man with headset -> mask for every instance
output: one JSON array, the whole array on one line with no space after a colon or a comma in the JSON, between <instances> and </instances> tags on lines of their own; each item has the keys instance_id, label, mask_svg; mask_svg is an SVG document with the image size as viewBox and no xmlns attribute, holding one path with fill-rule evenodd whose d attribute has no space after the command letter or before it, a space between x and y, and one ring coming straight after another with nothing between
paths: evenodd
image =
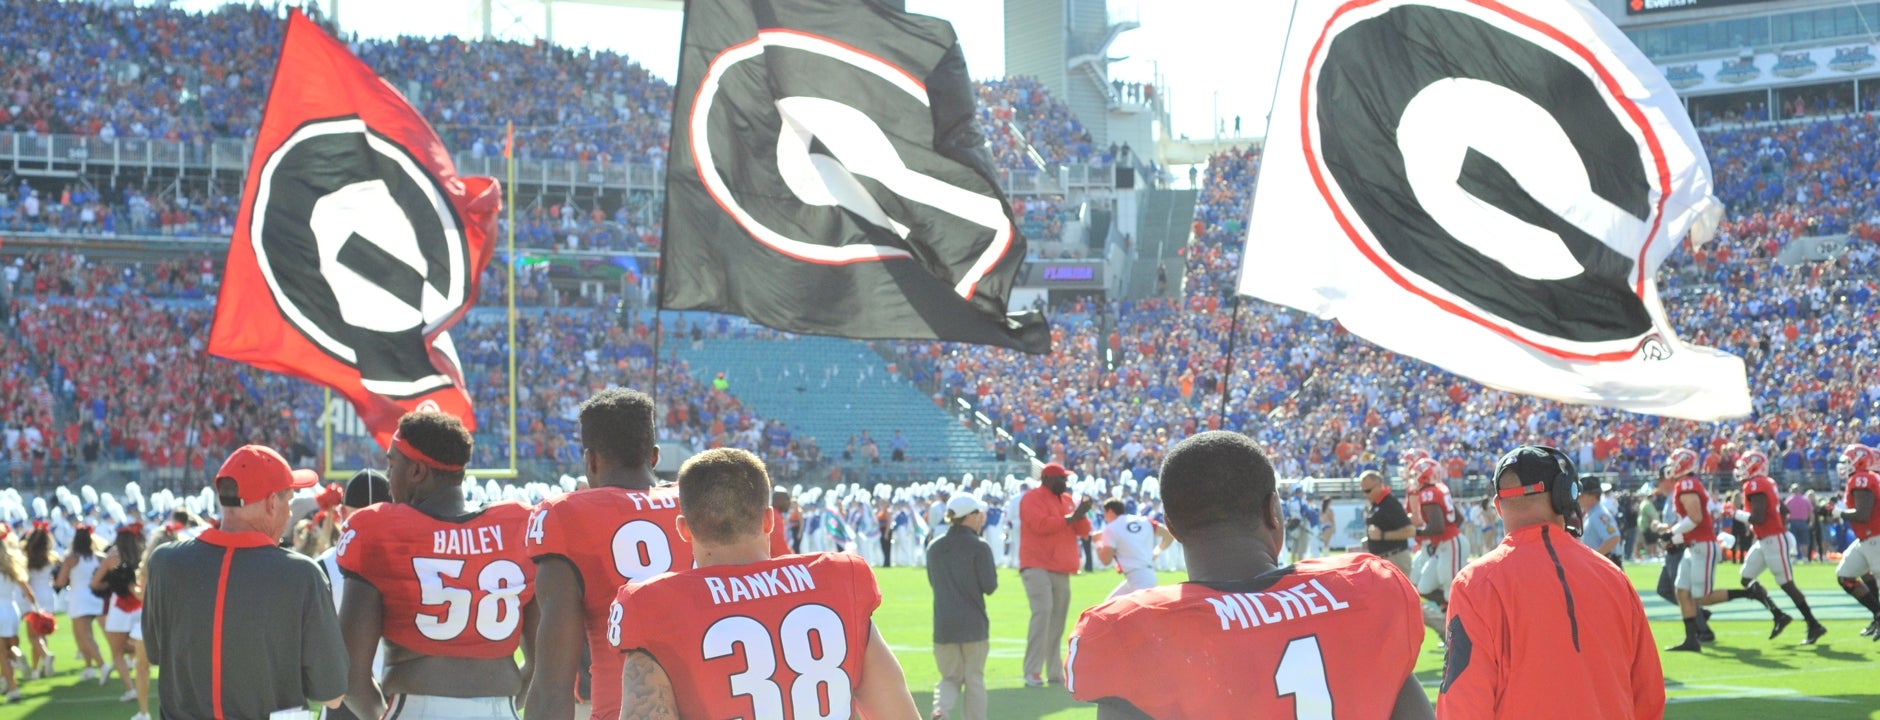
<instances>
[{"instance_id":1,"label":"man with headset","mask_svg":"<svg viewBox=\"0 0 1880 720\"><path fill-rule=\"evenodd\" d=\"M1580 515L1578 480L1572 461L1557 449L1541 446L1523 446L1501 457L1495 472L1496 503L1509 533L1503 543L1463 569L1451 584L1444 677L1437 705L1438 716L1479 718L1522 717L1541 707L1557 707L1567 702L1593 717L1661 717L1666 701L1661 664L1644 610L1628 578L1614 563L1573 538Z\"/></svg>"}]
</instances>

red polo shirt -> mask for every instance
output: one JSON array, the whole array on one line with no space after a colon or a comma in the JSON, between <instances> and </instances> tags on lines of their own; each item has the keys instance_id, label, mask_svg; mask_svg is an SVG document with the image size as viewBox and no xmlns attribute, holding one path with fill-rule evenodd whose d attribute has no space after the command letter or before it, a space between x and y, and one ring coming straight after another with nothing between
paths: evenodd
<instances>
[{"instance_id":1,"label":"red polo shirt","mask_svg":"<svg viewBox=\"0 0 1880 720\"><path fill-rule=\"evenodd\" d=\"M1077 539L1091 534L1091 524L1087 517L1079 517L1074 522L1066 523L1064 517L1076 509L1077 504L1070 493L1058 494L1045 487L1041 486L1026 493L1021 500L1020 513L1020 569L1037 568L1063 574L1075 574L1082 563Z\"/></svg>"}]
</instances>

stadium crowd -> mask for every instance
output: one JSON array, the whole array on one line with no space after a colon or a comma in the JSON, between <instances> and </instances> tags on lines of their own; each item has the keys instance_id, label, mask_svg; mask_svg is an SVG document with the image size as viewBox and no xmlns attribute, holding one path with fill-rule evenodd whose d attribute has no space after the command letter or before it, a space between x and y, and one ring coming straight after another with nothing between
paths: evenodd
<instances>
[{"instance_id":1,"label":"stadium crowd","mask_svg":"<svg viewBox=\"0 0 1880 720\"><path fill-rule=\"evenodd\" d=\"M1384 353L1324 322L1256 303L1242 303L1236 338L1231 293L1259 153L1239 150L1212 158L1199 197L1177 298L1068 306L1058 316L1059 347L1072 349L1041 363L998 351L930 344L904 346L910 370L941 394L968 398L1042 455L1101 477L1153 467L1170 440L1202 427L1238 427L1274 449L1285 475L1349 476L1412 444L1435 448L1458 475L1484 472L1496 449L1539 437L1560 440L1588 467L1638 473L1651 466L1650 447L1672 444L1701 449L1708 467L1720 467L1732 447L1766 446L1782 469L1822 470L1838 444L1868 432L1880 391L1868 353L1853 352L1853 362L1825 364L1820 352L1872 346L1874 217L1876 121L1865 115L1842 115L1796 124L1731 128L1705 133L1718 189L1733 213L1716 243L1674 257L1663 275L1675 322L1694 340L1741 353L1750 361L1763 414L1742 424L1707 426L1541 402L1485 389L1415 361ZM265 9L232 7L206 14L36 3L9 10L0 34L22 39L45 26L83 27L52 44L16 42L0 51L9 90L3 126L21 130L189 140L244 136L254 130L278 24ZM524 126L556 129L523 133L525 154L640 162L660 156L670 88L622 56L516 44L409 39L354 42L356 52L407 91L459 147L499 153L494 117L525 117ZM231 198L20 185L0 191L0 228L222 234L233 220ZM32 291L43 306L25 314L43 342L79 312L119 313L155 328L152 352L182 352L191 312L140 299L85 301L94 286L122 296L205 298L213 278L159 269L110 284L97 269ZM1036 168L1019 135L1049 163L1115 161L1033 78L982 82L983 117L1002 168ZM546 202L525 209L516 233L524 248L654 250L660 230L654 196L633 193L614 211ZM587 358L588 345L612 348L603 319L568 328L542 323L580 338L531 351L530 362L619 368L631 358L623 348ZM1867 240L1836 260L1804 265L1776 264L1772 256L1795 236L1842 232ZM604 299L574 297L551 287L552 271L530 265L519 274L519 306L605 305ZM566 409L550 396L527 411L528 450L555 457L550 420ZM1020 201L1019 215L1048 238L1061 218L1057 197ZM483 303L504 301L499 266L483 282ZM1123 352L1115 372L1099 364L1105 344ZM266 395L276 381L236 372ZM82 309L76 301L127 304L127 309ZM112 447L132 430L99 428ZM1223 384L1231 393L1224 418L1215 410ZM479 347L488 331L471 324L464 330ZM477 73L437 72L452 63L477 67ZM566 374L550 372L555 383L580 384Z\"/></svg>"}]
</instances>

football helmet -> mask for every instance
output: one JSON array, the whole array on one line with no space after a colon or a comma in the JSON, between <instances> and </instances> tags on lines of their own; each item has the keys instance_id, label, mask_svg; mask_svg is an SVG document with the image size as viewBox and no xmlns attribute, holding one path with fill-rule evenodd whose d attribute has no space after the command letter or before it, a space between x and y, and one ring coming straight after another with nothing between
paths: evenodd
<instances>
[{"instance_id":1,"label":"football helmet","mask_svg":"<svg viewBox=\"0 0 1880 720\"><path fill-rule=\"evenodd\" d=\"M1419 488L1431 485L1442 479L1442 471L1440 465L1433 459L1425 457L1417 460L1406 468L1404 475L1405 484L1407 488Z\"/></svg>"},{"instance_id":2,"label":"football helmet","mask_svg":"<svg viewBox=\"0 0 1880 720\"><path fill-rule=\"evenodd\" d=\"M1736 461L1734 468L1734 478L1740 482L1753 478L1765 476L1768 471L1768 460L1765 454L1757 450L1750 450L1741 454Z\"/></svg>"},{"instance_id":3,"label":"football helmet","mask_svg":"<svg viewBox=\"0 0 1880 720\"><path fill-rule=\"evenodd\" d=\"M1403 452L1400 458L1400 474L1399 478L1407 488L1413 488L1418 486L1412 481L1411 469L1420 460L1433 458L1429 452L1420 448L1411 448Z\"/></svg>"},{"instance_id":4,"label":"football helmet","mask_svg":"<svg viewBox=\"0 0 1880 720\"><path fill-rule=\"evenodd\" d=\"M1855 444L1847 447L1841 454L1837 463L1837 474L1844 480L1855 474L1873 472L1875 461L1875 450L1861 444Z\"/></svg>"},{"instance_id":5,"label":"football helmet","mask_svg":"<svg viewBox=\"0 0 1880 720\"><path fill-rule=\"evenodd\" d=\"M1693 475L1697 472L1699 465L1698 455L1693 451L1687 448L1680 448L1671 452L1662 466L1665 477L1672 479L1677 479Z\"/></svg>"}]
</instances>

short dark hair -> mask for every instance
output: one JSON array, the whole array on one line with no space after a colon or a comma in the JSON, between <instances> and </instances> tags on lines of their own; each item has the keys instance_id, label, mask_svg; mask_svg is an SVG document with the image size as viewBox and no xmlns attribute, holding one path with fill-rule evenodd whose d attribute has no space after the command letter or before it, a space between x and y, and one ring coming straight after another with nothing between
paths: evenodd
<instances>
[{"instance_id":1,"label":"short dark hair","mask_svg":"<svg viewBox=\"0 0 1880 720\"><path fill-rule=\"evenodd\" d=\"M1114 513L1118 515L1122 515L1126 513L1126 505L1121 499L1110 499L1103 503L1103 510Z\"/></svg>"},{"instance_id":2,"label":"short dark hair","mask_svg":"<svg viewBox=\"0 0 1880 720\"><path fill-rule=\"evenodd\" d=\"M709 542L728 543L761 531L771 491L770 481L762 461L750 452L733 448L717 448L700 453L685 462L678 473L681 510L695 537Z\"/></svg>"},{"instance_id":3,"label":"short dark hair","mask_svg":"<svg viewBox=\"0 0 1880 720\"><path fill-rule=\"evenodd\" d=\"M400 420L397 432L402 439L409 443L418 451L442 464L461 466L468 465L474 443L473 437L460 420L454 416L438 411L423 410L405 414ZM449 475L444 471L433 470L427 467L428 472ZM462 471L455 472L461 479Z\"/></svg>"},{"instance_id":4,"label":"short dark hair","mask_svg":"<svg viewBox=\"0 0 1880 720\"><path fill-rule=\"evenodd\" d=\"M580 408L581 441L586 450L619 465L631 468L650 464L655 445L655 409L653 399L639 391L615 386L602 389L583 402Z\"/></svg>"},{"instance_id":5,"label":"short dark hair","mask_svg":"<svg viewBox=\"0 0 1880 720\"><path fill-rule=\"evenodd\" d=\"M1215 526L1255 522L1277 491L1274 471L1266 455L1246 436L1226 431L1209 431L1194 435L1178 443L1165 457L1159 475L1166 516L1170 524L1183 532L1191 532Z\"/></svg>"}]
</instances>

